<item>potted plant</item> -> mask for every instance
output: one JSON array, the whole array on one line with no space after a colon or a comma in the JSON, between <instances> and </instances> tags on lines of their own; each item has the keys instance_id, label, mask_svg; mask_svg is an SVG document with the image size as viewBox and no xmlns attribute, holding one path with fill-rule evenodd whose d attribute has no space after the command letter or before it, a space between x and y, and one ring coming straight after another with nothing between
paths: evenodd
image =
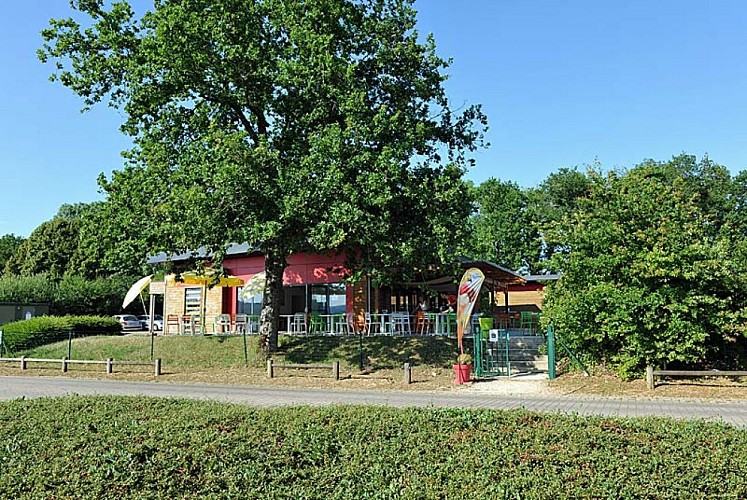
<instances>
[{"instance_id":1,"label":"potted plant","mask_svg":"<svg viewBox=\"0 0 747 500\"><path fill-rule=\"evenodd\" d=\"M471 378L472 366L472 356L466 353L462 353L457 357L456 362L453 366L456 378L456 384L462 384L470 382Z\"/></svg>"}]
</instances>

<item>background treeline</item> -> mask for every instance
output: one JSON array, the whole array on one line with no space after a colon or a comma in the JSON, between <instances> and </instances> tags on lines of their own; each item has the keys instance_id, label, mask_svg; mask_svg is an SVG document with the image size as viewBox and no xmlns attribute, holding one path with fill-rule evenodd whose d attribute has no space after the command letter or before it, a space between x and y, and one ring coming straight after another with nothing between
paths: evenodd
<instances>
[{"instance_id":1,"label":"background treeline","mask_svg":"<svg viewBox=\"0 0 747 500\"><path fill-rule=\"evenodd\" d=\"M131 285L141 276L150 273L145 263L147 253L142 245L142 238L137 236L139 229L137 224L132 224L127 231L115 226L108 211L112 208L105 202L64 204L52 219L41 223L27 239L10 234L0 237L0 302L39 303L50 303L50 315L109 315L122 313L122 299ZM143 314L143 305L136 300L125 312Z\"/></svg>"},{"instance_id":2,"label":"background treeline","mask_svg":"<svg viewBox=\"0 0 747 500\"><path fill-rule=\"evenodd\" d=\"M736 368L745 366L745 332L747 328L747 218L747 171L732 177L727 169L706 158L701 159L683 154L667 162L647 161L632 168L605 172L594 166L585 172L563 169L552 175L537 188L521 189L517 185L492 179L474 188L478 211L472 220L475 230L475 255L530 273L562 272L562 279L547 288L544 311L546 321L553 321L561 337L588 361L611 364L624 378L639 374L646 364L724 368Z\"/></svg>"},{"instance_id":3,"label":"background treeline","mask_svg":"<svg viewBox=\"0 0 747 500\"><path fill-rule=\"evenodd\" d=\"M125 275L117 275L90 279L79 276L65 276L57 281L44 273L30 276L5 276L0 279L0 303L46 303L50 305L50 315L112 315L122 312L122 301L128 289L139 278ZM143 314L143 305L136 300L126 311L136 314Z\"/></svg>"},{"instance_id":4,"label":"background treeline","mask_svg":"<svg viewBox=\"0 0 747 500\"><path fill-rule=\"evenodd\" d=\"M144 237L139 234L140 229L136 221L126 225L117 224L111 214L112 207L106 202L63 204L56 215L36 228L27 239L12 235L0 236L0 266L5 276L30 276L43 273L56 282L66 276L77 276L90 279L115 275L140 275L147 270L145 264L146 250L144 244Z\"/></svg>"},{"instance_id":5,"label":"background treeline","mask_svg":"<svg viewBox=\"0 0 747 500\"><path fill-rule=\"evenodd\" d=\"M603 170L598 164L581 169L561 168L535 187L523 188L514 183L491 178L476 186L463 180L473 213L463 222L471 237L454 244L455 252L473 258L487 259L526 274L562 273L562 279L546 289L545 321L553 321L559 334L576 352L590 362L609 364L625 377L639 373L647 363L688 365L727 368L744 366L747 323L747 213L747 172L732 176L728 169L708 159L683 154L664 162L649 160L629 169ZM156 223L135 220L125 207L106 202L64 205L53 219L40 225L26 240L13 235L0 236L0 264L6 277L0 280L0 301L51 302L54 312L72 314L116 314L126 289L138 277L151 272L145 264L146 255L158 250L164 236L142 228Z\"/></svg>"}]
</instances>

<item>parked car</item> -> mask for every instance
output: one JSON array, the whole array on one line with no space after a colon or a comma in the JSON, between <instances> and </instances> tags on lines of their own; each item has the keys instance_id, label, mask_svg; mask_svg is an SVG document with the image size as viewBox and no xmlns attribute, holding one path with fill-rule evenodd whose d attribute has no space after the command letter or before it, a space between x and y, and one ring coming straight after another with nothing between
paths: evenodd
<instances>
[{"instance_id":1,"label":"parked car","mask_svg":"<svg viewBox=\"0 0 747 500\"><path fill-rule=\"evenodd\" d=\"M115 315L114 318L118 320L121 326L123 331L141 330L142 326L141 322L136 316L132 315Z\"/></svg>"},{"instance_id":2,"label":"parked car","mask_svg":"<svg viewBox=\"0 0 747 500\"><path fill-rule=\"evenodd\" d=\"M163 317L160 315L154 315L154 328L153 326L154 331L163 331ZM149 330L150 319L148 315L141 315L137 317L140 321L143 329Z\"/></svg>"}]
</instances>

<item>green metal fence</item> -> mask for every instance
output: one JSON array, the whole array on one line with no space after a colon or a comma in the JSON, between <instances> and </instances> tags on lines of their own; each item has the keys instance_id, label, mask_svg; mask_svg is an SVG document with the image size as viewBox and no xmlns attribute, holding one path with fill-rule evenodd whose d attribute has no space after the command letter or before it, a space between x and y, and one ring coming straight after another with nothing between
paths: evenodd
<instances>
[{"instance_id":1,"label":"green metal fence","mask_svg":"<svg viewBox=\"0 0 747 500\"><path fill-rule=\"evenodd\" d=\"M509 334L507 330L500 329L494 330L484 329L480 328L475 331L474 336L474 359L473 364L476 378L510 376L511 372L509 354Z\"/></svg>"}]
</instances>

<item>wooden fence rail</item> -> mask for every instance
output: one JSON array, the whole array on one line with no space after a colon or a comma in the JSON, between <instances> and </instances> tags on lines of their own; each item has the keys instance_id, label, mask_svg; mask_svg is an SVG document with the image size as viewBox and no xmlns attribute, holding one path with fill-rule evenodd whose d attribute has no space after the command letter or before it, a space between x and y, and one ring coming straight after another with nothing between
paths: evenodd
<instances>
[{"instance_id":1,"label":"wooden fence rail","mask_svg":"<svg viewBox=\"0 0 747 500\"><path fill-rule=\"evenodd\" d=\"M646 380L648 389L651 390L655 389L657 377L665 376L680 377L747 377L747 371L732 371L710 370L656 370L650 364L646 369Z\"/></svg>"},{"instance_id":2,"label":"wooden fence rail","mask_svg":"<svg viewBox=\"0 0 747 500\"><path fill-rule=\"evenodd\" d=\"M160 358L150 361L145 362L116 360L109 358L105 360L85 360L69 359L65 357L60 359L34 358L21 357L17 358L0 358L0 362L15 362L20 363L20 370L26 370L28 363L50 363L61 364L62 372L68 372L68 366L72 364L84 364L97 365L95 364L106 365L106 374L112 374L114 365L127 366L153 366L155 375L160 377L162 363Z\"/></svg>"},{"instance_id":3,"label":"wooden fence rail","mask_svg":"<svg viewBox=\"0 0 747 500\"><path fill-rule=\"evenodd\" d=\"M332 377L336 380L340 380L340 361L335 361L330 364L332 365L318 364L274 364L273 359L267 359L267 374L268 378L274 378L275 371L277 368L290 369L328 369L332 368Z\"/></svg>"}]
</instances>

